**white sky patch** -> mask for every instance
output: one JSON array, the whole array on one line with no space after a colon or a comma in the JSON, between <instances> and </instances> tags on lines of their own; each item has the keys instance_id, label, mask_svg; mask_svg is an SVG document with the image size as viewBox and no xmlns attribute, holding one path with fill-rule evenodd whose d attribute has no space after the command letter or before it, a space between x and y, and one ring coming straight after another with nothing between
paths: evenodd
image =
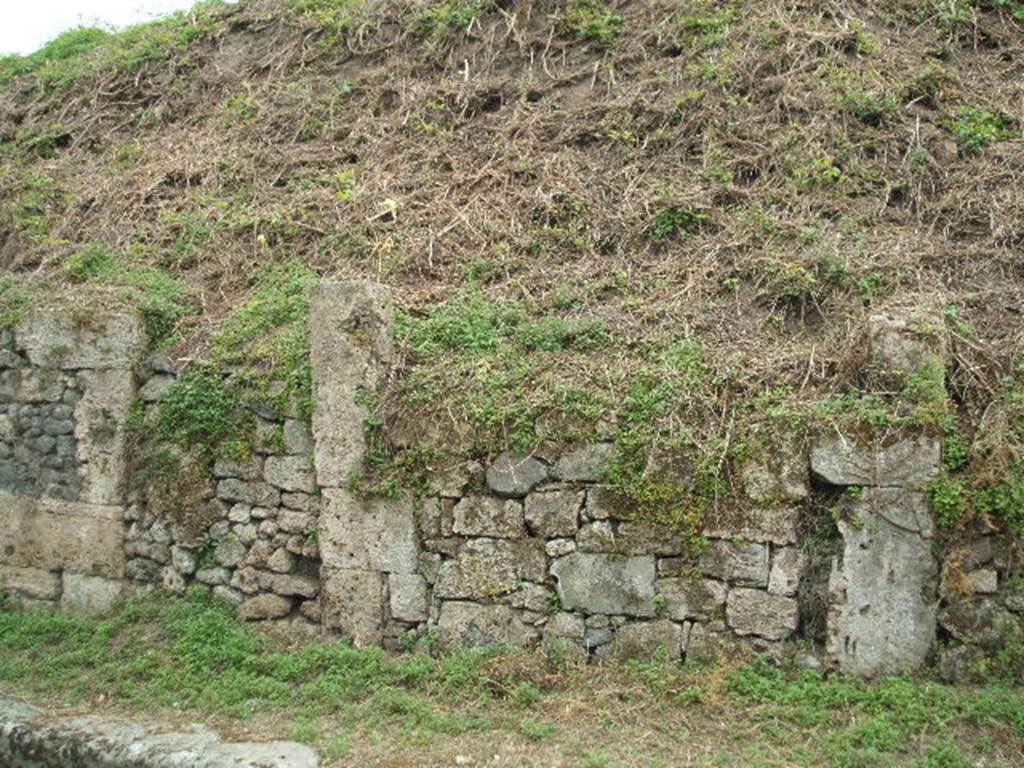
<instances>
[{"instance_id":1,"label":"white sky patch","mask_svg":"<svg viewBox=\"0 0 1024 768\"><path fill-rule=\"evenodd\" d=\"M191 8L195 0L1 0L3 7L0 11L0 55L13 53L29 54L63 31L79 26L121 27L149 20L172 12Z\"/></svg>"}]
</instances>

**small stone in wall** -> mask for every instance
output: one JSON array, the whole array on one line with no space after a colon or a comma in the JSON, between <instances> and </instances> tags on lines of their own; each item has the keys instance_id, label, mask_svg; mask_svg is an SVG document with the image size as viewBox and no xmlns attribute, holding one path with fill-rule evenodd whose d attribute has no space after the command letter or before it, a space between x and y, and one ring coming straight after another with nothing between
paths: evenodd
<instances>
[{"instance_id":1,"label":"small stone in wall","mask_svg":"<svg viewBox=\"0 0 1024 768\"><path fill-rule=\"evenodd\" d=\"M309 457L303 456L267 456L264 465L264 477L267 482L285 491L313 493L316 489L315 475Z\"/></svg>"},{"instance_id":2,"label":"small stone in wall","mask_svg":"<svg viewBox=\"0 0 1024 768\"><path fill-rule=\"evenodd\" d=\"M525 535L523 504L517 501L496 499L489 496L470 496L457 503L454 509L454 531L459 534L473 536L489 536L501 538L519 538Z\"/></svg>"},{"instance_id":3,"label":"small stone in wall","mask_svg":"<svg viewBox=\"0 0 1024 768\"><path fill-rule=\"evenodd\" d=\"M755 502L772 503L791 501L799 501L807 497L809 492L809 475L806 448L795 435L774 436L771 447L762 450L741 463L740 474L746 495Z\"/></svg>"},{"instance_id":4,"label":"small stone in wall","mask_svg":"<svg viewBox=\"0 0 1024 768\"><path fill-rule=\"evenodd\" d=\"M548 478L548 471L546 466L538 460L532 457L514 456L508 452L500 454L485 474L488 485L493 492L501 496L517 498L525 496L539 484Z\"/></svg>"},{"instance_id":5,"label":"small stone in wall","mask_svg":"<svg viewBox=\"0 0 1024 768\"><path fill-rule=\"evenodd\" d=\"M230 509L228 513L228 520L233 523L248 523L251 519L252 506L241 503L235 503Z\"/></svg>"},{"instance_id":6,"label":"small stone in wall","mask_svg":"<svg viewBox=\"0 0 1024 768\"><path fill-rule=\"evenodd\" d=\"M697 577L699 578L666 578L657 580L656 589L664 598L664 617L678 621L692 619L707 620L720 611L726 600L727 586L722 582Z\"/></svg>"},{"instance_id":7,"label":"small stone in wall","mask_svg":"<svg viewBox=\"0 0 1024 768\"><path fill-rule=\"evenodd\" d=\"M702 572L713 578L738 584L760 587L767 586L769 573L768 562L768 548L762 544L734 541L716 540L709 543L699 557L698 566Z\"/></svg>"},{"instance_id":8,"label":"small stone in wall","mask_svg":"<svg viewBox=\"0 0 1024 768\"><path fill-rule=\"evenodd\" d=\"M198 563L198 559L195 551L177 546L171 546L171 556L172 564L178 571L184 575L191 575L196 571Z\"/></svg>"},{"instance_id":9,"label":"small stone in wall","mask_svg":"<svg viewBox=\"0 0 1024 768\"><path fill-rule=\"evenodd\" d=\"M654 603L655 560L653 556L628 557L619 555L576 552L553 562L551 572L558 581L558 591L562 606L567 609L592 613L617 614L635 616L654 616Z\"/></svg>"},{"instance_id":10,"label":"small stone in wall","mask_svg":"<svg viewBox=\"0 0 1024 768\"><path fill-rule=\"evenodd\" d=\"M231 605L237 606L242 604L246 599L244 594L228 586L220 585L213 588L212 593L214 597Z\"/></svg>"},{"instance_id":11,"label":"small stone in wall","mask_svg":"<svg viewBox=\"0 0 1024 768\"><path fill-rule=\"evenodd\" d=\"M139 582L152 583L158 582L161 577L161 565L148 559L139 558L130 560L125 564L125 575L128 579Z\"/></svg>"},{"instance_id":12,"label":"small stone in wall","mask_svg":"<svg viewBox=\"0 0 1024 768\"><path fill-rule=\"evenodd\" d=\"M309 513L286 509L282 509L277 518L277 522L280 530L290 533L303 534L307 533L315 529L316 525L316 520L315 516Z\"/></svg>"},{"instance_id":13,"label":"small stone in wall","mask_svg":"<svg viewBox=\"0 0 1024 768\"><path fill-rule=\"evenodd\" d=\"M575 639L583 638L585 630L584 618L580 614L561 612L550 617L544 627L545 636L551 636Z\"/></svg>"},{"instance_id":14,"label":"small stone in wall","mask_svg":"<svg viewBox=\"0 0 1024 768\"><path fill-rule=\"evenodd\" d=\"M793 596L797 594L806 559L800 547L783 547L775 550L772 556L772 561L768 585L768 591L773 594L787 596Z\"/></svg>"},{"instance_id":15,"label":"small stone in wall","mask_svg":"<svg viewBox=\"0 0 1024 768\"><path fill-rule=\"evenodd\" d=\"M239 611L239 616L243 619L249 621L266 620L284 617L290 613L292 606L292 599L273 594L260 594L246 600L242 605Z\"/></svg>"},{"instance_id":16,"label":"small stone in wall","mask_svg":"<svg viewBox=\"0 0 1024 768\"><path fill-rule=\"evenodd\" d=\"M276 507L280 500L280 492L269 484L261 482L247 482L232 478L219 481L217 488L217 496L225 502L243 502L253 506Z\"/></svg>"},{"instance_id":17,"label":"small stone in wall","mask_svg":"<svg viewBox=\"0 0 1024 768\"><path fill-rule=\"evenodd\" d=\"M272 571L279 573L288 573L293 569L295 560L293 555L284 548L278 548L267 561L267 567Z\"/></svg>"},{"instance_id":18,"label":"small stone in wall","mask_svg":"<svg viewBox=\"0 0 1024 768\"><path fill-rule=\"evenodd\" d=\"M632 622L624 625L617 630L611 642L598 648L595 654L598 660L651 660L655 658L671 662L680 661L685 643L684 627L667 620L657 620L646 622Z\"/></svg>"},{"instance_id":19,"label":"small stone in wall","mask_svg":"<svg viewBox=\"0 0 1024 768\"><path fill-rule=\"evenodd\" d=\"M565 539L553 539L545 543L545 551L548 556L552 558L561 557L576 551L577 545L574 539L567 538Z\"/></svg>"},{"instance_id":20,"label":"small stone in wall","mask_svg":"<svg viewBox=\"0 0 1024 768\"><path fill-rule=\"evenodd\" d=\"M494 539L474 539L466 542L455 558L442 563L434 592L440 597L486 599L513 592L520 583L521 577L514 542Z\"/></svg>"},{"instance_id":21,"label":"small stone in wall","mask_svg":"<svg viewBox=\"0 0 1024 768\"><path fill-rule=\"evenodd\" d=\"M995 570L989 569L982 569L966 574L964 580L964 585L969 592L976 594L994 594L998 592L998 574Z\"/></svg>"},{"instance_id":22,"label":"small stone in wall","mask_svg":"<svg viewBox=\"0 0 1024 768\"><path fill-rule=\"evenodd\" d=\"M284 507L309 513L316 515L320 513L320 496L297 492L283 493L281 496L281 502Z\"/></svg>"},{"instance_id":23,"label":"small stone in wall","mask_svg":"<svg viewBox=\"0 0 1024 768\"><path fill-rule=\"evenodd\" d=\"M545 615L551 611L552 593L546 588L536 583L525 582L514 592L507 597L508 604L515 608L521 608L540 615Z\"/></svg>"},{"instance_id":24,"label":"small stone in wall","mask_svg":"<svg viewBox=\"0 0 1024 768\"><path fill-rule=\"evenodd\" d=\"M311 455L314 449L314 440L310 428L303 422L296 419L287 419L284 423L284 439L286 450L289 454L296 455L302 454Z\"/></svg>"},{"instance_id":25,"label":"small stone in wall","mask_svg":"<svg viewBox=\"0 0 1024 768\"><path fill-rule=\"evenodd\" d=\"M601 480L604 468L614 452L614 445L610 443L596 443L580 447L560 458L554 466L553 474L558 479L569 482L597 482Z\"/></svg>"},{"instance_id":26,"label":"small stone in wall","mask_svg":"<svg viewBox=\"0 0 1024 768\"><path fill-rule=\"evenodd\" d=\"M798 537L798 528L800 517L800 506L777 504L754 508L727 504L708 511L703 528L703 533L706 537L728 539L741 539L753 542L768 542L780 545L797 543Z\"/></svg>"},{"instance_id":27,"label":"small stone in wall","mask_svg":"<svg viewBox=\"0 0 1024 768\"><path fill-rule=\"evenodd\" d=\"M448 601L443 603L437 625L437 635L440 647L447 651L470 647L497 645L524 647L536 641L538 635L536 629L522 622L512 609L504 605L485 605L469 602Z\"/></svg>"},{"instance_id":28,"label":"small stone in wall","mask_svg":"<svg viewBox=\"0 0 1024 768\"><path fill-rule=\"evenodd\" d=\"M729 593L727 601L726 616L729 625L738 635L755 635L772 640L779 640L787 638L797 629L799 616L797 601L788 597L773 595L761 590L744 588L734 588Z\"/></svg>"},{"instance_id":29,"label":"small stone in wall","mask_svg":"<svg viewBox=\"0 0 1024 768\"><path fill-rule=\"evenodd\" d=\"M592 520L624 520L630 517L631 511L624 498L607 487L603 486L591 487L587 492L587 498L584 512L586 517Z\"/></svg>"},{"instance_id":30,"label":"small stone in wall","mask_svg":"<svg viewBox=\"0 0 1024 768\"><path fill-rule=\"evenodd\" d=\"M242 525L236 524L233 529L238 538L246 547L250 546L256 542L258 538L258 532L256 526L249 524Z\"/></svg>"},{"instance_id":31,"label":"small stone in wall","mask_svg":"<svg viewBox=\"0 0 1024 768\"><path fill-rule=\"evenodd\" d=\"M427 620L427 582L422 576L415 574L391 574L388 579L390 594L390 609L392 617L401 621L412 622L419 622Z\"/></svg>"},{"instance_id":32,"label":"small stone in wall","mask_svg":"<svg viewBox=\"0 0 1024 768\"><path fill-rule=\"evenodd\" d=\"M229 459L221 458L214 461L213 474L217 479L238 478L250 481L257 481L262 479L262 459L257 456L250 456L243 459Z\"/></svg>"},{"instance_id":33,"label":"small stone in wall","mask_svg":"<svg viewBox=\"0 0 1024 768\"><path fill-rule=\"evenodd\" d=\"M145 402L156 402L162 399L167 390L174 384L175 380L174 376L162 375L154 375L139 389L138 394L139 398Z\"/></svg>"},{"instance_id":34,"label":"small stone in wall","mask_svg":"<svg viewBox=\"0 0 1024 768\"><path fill-rule=\"evenodd\" d=\"M214 586L227 583L231 577L231 573L228 569L221 567L216 567L212 568L206 568L196 571L195 576L197 582L211 586Z\"/></svg>"},{"instance_id":35,"label":"small stone in wall","mask_svg":"<svg viewBox=\"0 0 1024 768\"><path fill-rule=\"evenodd\" d=\"M62 592L60 600L61 610L93 617L109 614L123 594L124 585L121 581L88 575L65 572L62 579Z\"/></svg>"},{"instance_id":36,"label":"small stone in wall","mask_svg":"<svg viewBox=\"0 0 1024 768\"><path fill-rule=\"evenodd\" d=\"M245 559L247 552L247 548L235 533L231 532L223 537L217 544L214 551L214 557L219 564L225 567L232 568L236 566Z\"/></svg>"},{"instance_id":37,"label":"small stone in wall","mask_svg":"<svg viewBox=\"0 0 1024 768\"><path fill-rule=\"evenodd\" d=\"M584 492L570 489L530 493L526 498L524 506L526 523L534 535L550 538L575 536L579 522L579 513L584 501Z\"/></svg>"}]
</instances>

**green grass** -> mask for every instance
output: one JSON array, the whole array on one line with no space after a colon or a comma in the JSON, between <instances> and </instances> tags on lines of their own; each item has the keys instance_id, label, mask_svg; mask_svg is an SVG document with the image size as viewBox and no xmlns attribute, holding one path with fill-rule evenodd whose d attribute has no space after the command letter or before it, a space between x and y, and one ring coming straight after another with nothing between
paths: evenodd
<instances>
[{"instance_id":1,"label":"green grass","mask_svg":"<svg viewBox=\"0 0 1024 768\"><path fill-rule=\"evenodd\" d=\"M380 649L358 650L335 640L286 641L283 635L265 635L233 618L231 609L197 587L182 598L150 597L128 601L109 619L87 619L59 613L0 609L0 688L4 693L73 706L89 704L103 693L105 705L157 714L165 708L190 718L245 719L272 726L267 738L295 738L313 744L327 760L394 757L413 745L424 751L420 762L431 765L431 749L443 754L453 738L460 753L492 757L497 742L521 744L525 754L544 749L530 765L548 764L562 753L574 764L661 765L684 745L704 744L707 765L749 765L751 734L757 734L756 760L776 760L755 764L839 768L881 768L892 765L951 766L974 764L980 754L1024 739L1024 691L995 684L963 689L904 675L870 683L815 671L796 671L758 662L736 668L695 667L649 662L597 668L568 666L539 654L480 648L438 658L417 651L396 656ZM577 740L580 721L590 722L585 758Z\"/></svg>"}]
</instances>

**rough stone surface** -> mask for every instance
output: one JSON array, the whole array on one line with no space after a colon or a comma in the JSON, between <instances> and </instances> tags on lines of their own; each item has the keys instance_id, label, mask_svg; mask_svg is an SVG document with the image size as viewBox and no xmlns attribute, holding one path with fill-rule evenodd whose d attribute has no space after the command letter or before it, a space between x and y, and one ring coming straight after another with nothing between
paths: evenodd
<instances>
[{"instance_id":1,"label":"rough stone surface","mask_svg":"<svg viewBox=\"0 0 1024 768\"><path fill-rule=\"evenodd\" d=\"M612 659L619 660L639 659L643 660L660 659L666 661L678 661L681 657L684 645L684 632L682 626L666 620L626 624L617 630L611 642L598 648L595 655L600 660Z\"/></svg>"},{"instance_id":2,"label":"rough stone surface","mask_svg":"<svg viewBox=\"0 0 1024 768\"><path fill-rule=\"evenodd\" d=\"M537 638L536 630L522 622L510 607L503 605L482 605L470 602L448 601L443 603L437 624L437 634L440 647L445 650L488 645L527 646Z\"/></svg>"},{"instance_id":3,"label":"rough stone surface","mask_svg":"<svg viewBox=\"0 0 1024 768\"><path fill-rule=\"evenodd\" d=\"M104 616L112 611L123 592L123 583L119 580L108 579L101 577L65 572L63 576L60 606L62 610L85 616L95 617Z\"/></svg>"},{"instance_id":4,"label":"rough stone surface","mask_svg":"<svg viewBox=\"0 0 1024 768\"><path fill-rule=\"evenodd\" d=\"M401 621L414 622L426 621L427 617L427 583L423 576L415 574L391 574L388 579L390 596L390 609L392 617Z\"/></svg>"},{"instance_id":5,"label":"rough stone surface","mask_svg":"<svg viewBox=\"0 0 1024 768\"><path fill-rule=\"evenodd\" d=\"M506 452L499 455L486 472L486 482L493 492L501 496L510 497L524 497L540 483L547 479L549 475L547 467L534 457L514 456Z\"/></svg>"},{"instance_id":6,"label":"rough stone surface","mask_svg":"<svg viewBox=\"0 0 1024 768\"><path fill-rule=\"evenodd\" d=\"M412 499L405 497L397 499L361 498L345 490L333 488L323 491L324 510L320 517L318 538L322 559L326 566L338 569L377 571L392 573L414 573L417 567L418 545L413 504Z\"/></svg>"},{"instance_id":7,"label":"rough stone surface","mask_svg":"<svg viewBox=\"0 0 1024 768\"><path fill-rule=\"evenodd\" d=\"M321 572L321 594L322 621L326 628L339 630L349 636L356 647L363 648L379 644L383 637L384 605L384 575L378 570L338 570L325 567Z\"/></svg>"},{"instance_id":8,"label":"rough stone surface","mask_svg":"<svg viewBox=\"0 0 1024 768\"><path fill-rule=\"evenodd\" d=\"M184 730L173 730L164 725L122 722L92 717L63 718L18 702L0 700L0 764L14 768L148 768L318 768L318 756L307 746L289 742L235 743L224 742L213 732L201 726L191 726Z\"/></svg>"},{"instance_id":9,"label":"rough stone surface","mask_svg":"<svg viewBox=\"0 0 1024 768\"><path fill-rule=\"evenodd\" d=\"M42 368L85 369L116 369L129 370L147 343L141 320L135 314L96 314L86 322L80 322L74 314L62 308L33 310L15 326L15 346L25 354L32 365Z\"/></svg>"},{"instance_id":10,"label":"rough stone surface","mask_svg":"<svg viewBox=\"0 0 1024 768\"><path fill-rule=\"evenodd\" d=\"M316 408L313 415L316 479L321 488L343 487L353 471L359 468L365 451L364 423L368 413L366 406L357 403L359 390L374 391L393 358L393 313L390 292L383 286L357 281L322 283L313 291L309 316L310 347Z\"/></svg>"},{"instance_id":11,"label":"rough stone surface","mask_svg":"<svg viewBox=\"0 0 1024 768\"><path fill-rule=\"evenodd\" d=\"M263 472L265 481L284 491L312 493L316 491L316 482L314 472L308 457L302 456L268 456L264 463Z\"/></svg>"},{"instance_id":12,"label":"rough stone surface","mask_svg":"<svg viewBox=\"0 0 1024 768\"><path fill-rule=\"evenodd\" d=\"M664 616L677 621L690 620L706 620L720 612L725 603L727 587L724 583L710 579L698 578L663 578L656 581L657 592L664 597Z\"/></svg>"},{"instance_id":13,"label":"rough stone surface","mask_svg":"<svg viewBox=\"0 0 1024 768\"><path fill-rule=\"evenodd\" d=\"M772 556L772 561L768 584L768 591L773 594L787 596L793 596L797 594L806 559L803 552L797 547L786 547L775 550Z\"/></svg>"},{"instance_id":14,"label":"rough stone surface","mask_svg":"<svg viewBox=\"0 0 1024 768\"><path fill-rule=\"evenodd\" d=\"M453 512L454 516L453 529L455 533L470 536L486 536L504 538L519 538L525 535L523 504L515 500L503 500L488 496L479 495L464 498L455 505Z\"/></svg>"},{"instance_id":15,"label":"rough stone surface","mask_svg":"<svg viewBox=\"0 0 1024 768\"><path fill-rule=\"evenodd\" d=\"M750 508L735 508L729 505L708 512L703 529L704 535L713 538L729 538L742 539L752 542L768 542L779 545L796 543L798 539L798 528L800 513L800 507L783 504Z\"/></svg>"},{"instance_id":16,"label":"rough stone surface","mask_svg":"<svg viewBox=\"0 0 1024 768\"><path fill-rule=\"evenodd\" d=\"M653 556L627 556L576 552L553 562L551 572L558 582L558 591L562 606L570 610L583 610L593 613L636 616L654 616L654 603L655 560Z\"/></svg>"},{"instance_id":17,"label":"rough stone surface","mask_svg":"<svg viewBox=\"0 0 1024 768\"><path fill-rule=\"evenodd\" d=\"M228 502L241 502L256 507L276 507L280 501L280 493L278 489L264 482L246 481L233 478L229 478L220 481L217 486L217 496L221 499Z\"/></svg>"},{"instance_id":18,"label":"rough stone surface","mask_svg":"<svg viewBox=\"0 0 1024 768\"><path fill-rule=\"evenodd\" d=\"M0 530L0 564L54 570L66 569L78 572L117 578L123 575L125 565L123 511L118 507L52 502L0 493L0 508L3 512L4 523Z\"/></svg>"},{"instance_id":19,"label":"rough stone surface","mask_svg":"<svg viewBox=\"0 0 1024 768\"><path fill-rule=\"evenodd\" d=\"M924 435L910 436L890 444L864 444L854 437L831 432L814 437L811 447L811 470L821 480L835 486L874 486L922 489L937 476L941 455L941 448L938 439Z\"/></svg>"},{"instance_id":20,"label":"rough stone surface","mask_svg":"<svg viewBox=\"0 0 1024 768\"><path fill-rule=\"evenodd\" d=\"M716 540L708 543L699 558L698 563L700 570L707 575L717 579L743 585L759 587L767 586L769 573L768 556L768 548L763 544L734 541Z\"/></svg>"},{"instance_id":21,"label":"rough stone surface","mask_svg":"<svg viewBox=\"0 0 1024 768\"><path fill-rule=\"evenodd\" d=\"M578 517L584 502L584 493L573 489L558 490L532 493L526 497L524 505L526 522L531 532L536 535L548 538L575 536L578 528Z\"/></svg>"},{"instance_id":22,"label":"rough stone surface","mask_svg":"<svg viewBox=\"0 0 1024 768\"><path fill-rule=\"evenodd\" d=\"M797 602L792 598L769 594L761 590L742 588L734 588L729 593L726 606L726 617L728 624L738 635L756 635L773 640L785 639L796 630L798 625L799 613Z\"/></svg>"},{"instance_id":23,"label":"rough stone surface","mask_svg":"<svg viewBox=\"0 0 1024 768\"><path fill-rule=\"evenodd\" d=\"M55 600L59 596L61 587L61 579L58 573L37 568L26 568L11 566L0 566L0 590L7 594L34 600Z\"/></svg>"},{"instance_id":24,"label":"rough stone surface","mask_svg":"<svg viewBox=\"0 0 1024 768\"><path fill-rule=\"evenodd\" d=\"M945 321L940 315L924 314L917 318L897 315L876 314L869 317L867 337L869 352L876 364L887 369L911 374L930 359L944 360L946 353Z\"/></svg>"},{"instance_id":25,"label":"rough stone surface","mask_svg":"<svg viewBox=\"0 0 1024 768\"><path fill-rule=\"evenodd\" d=\"M522 580L543 580L546 569L546 561L541 543L535 540L512 541L493 539L474 539L466 542L455 557L441 564L434 591L439 597L486 599L513 592Z\"/></svg>"},{"instance_id":26,"label":"rough stone surface","mask_svg":"<svg viewBox=\"0 0 1024 768\"><path fill-rule=\"evenodd\" d=\"M239 616L245 620L251 621L277 619L286 616L290 613L292 606L292 599L272 594L260 594L246 600L239 609Z\"/></svg>"},{"instance_id":27,"label":"rough stone surface","mask_svg":"<svg viewBox=\"0 0 1024 768\"><path fill-rule=\"evenodd\" d=\"M569 482L597 482L601 480L604 467L614 452L614 445L610 443L597 443L583 446L561 457L554 465L552 473L556 479Z\"/></svg>"},{"instance_id":28,"label":"rough stone surface","mask_svg":"<svg viewBox=\"0 0 1024 768\"><path fill-rule=\"evenodd\" d=\"M923 494L893 489L868 489L857 498L846 500L839 527L843 540L842 557L834 565L830 581L828 652L842 671L863 676L900 673L918 668L927 660L936 632L935 591L937 568L932 553L933 526L927 500Z\"/></svg>"},{"instance_id":29,"label":"rough stone surface","mask_svg":"<svg viewBox=\"0 0 1024 768\"><path fill-rule=\"evenodd\" d=\"M755 502L772 503L803 500L809 493L809 474L806 450L800 439L790 435L773 435L771 447L761 451L741 464L739 472L746 495Z\"/></svg>"}]
</instances>

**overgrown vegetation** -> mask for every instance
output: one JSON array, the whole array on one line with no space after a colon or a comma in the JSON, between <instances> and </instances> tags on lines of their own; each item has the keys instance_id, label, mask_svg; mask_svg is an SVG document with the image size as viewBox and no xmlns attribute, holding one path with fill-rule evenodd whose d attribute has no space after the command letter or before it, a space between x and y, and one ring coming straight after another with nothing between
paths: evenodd
<instances>
[{"instance_id":1,"label":"overgrown vegetation","mask_svg":"<svg viewBox=\"0 0 1024 768\"><path fill-rule=\"evenodd\" d=\"M484 648L433 658L424 649L396 656L377 649L358 651L343 643L318 640L298 643L239 624L229 608L197 588L184 597L132 600L110 619L98 620L42 611L0 610L0 685L6 695L25 695L54 704L149 712L174 711L176 716L214 718L229 728L305 740L321 750L326 766L378 761L416 749L418 765L451 764L455 753L490 760L498 752L521 766L549 765L565 759L576 764L669 766L683 754L703 765L776 765L878 768L895 764L936 766L1016 764L1024 734L1024 700L1019 688L989 685L973 689L947 687L925 679L898 677L875 683L786 669L759 662L739 667L678 666L655 661L593 667L579 666L558 655ZM580 734L580 721L592 724Z\"/></svg>"}]
</instances>

